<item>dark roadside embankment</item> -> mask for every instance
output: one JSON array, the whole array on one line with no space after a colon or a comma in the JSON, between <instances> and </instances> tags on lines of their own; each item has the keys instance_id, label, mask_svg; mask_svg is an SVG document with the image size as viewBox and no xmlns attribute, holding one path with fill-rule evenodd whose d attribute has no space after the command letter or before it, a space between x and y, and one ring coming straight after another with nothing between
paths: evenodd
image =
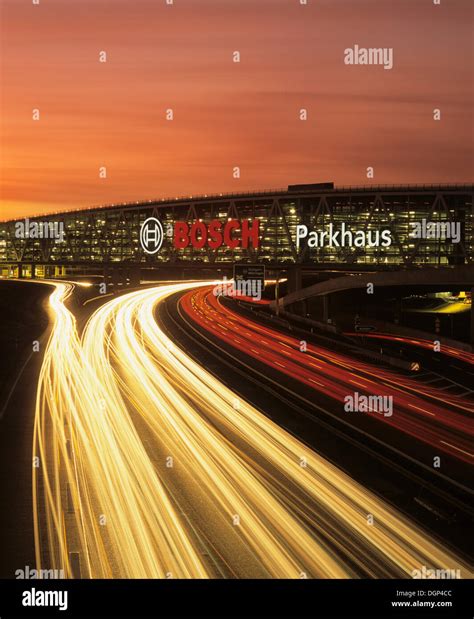
<instances>
[{"instance_id":1,"label":"dark roadside embankment","mask_svg":"<svg viewBox=\"0 0 474 619\"><path fill-rule=\"evenodd\" d=\"M0 280L0 492L2 508L0 512L0 578L14 578L16 569L24 569L26 565L35 568L32 502L32 451L34 412L36 388L48 332L47 299L52 291L51 287L31 283ZM39 341L39 351L33 352L34 341Z\"/></svg>"}]
</instances>

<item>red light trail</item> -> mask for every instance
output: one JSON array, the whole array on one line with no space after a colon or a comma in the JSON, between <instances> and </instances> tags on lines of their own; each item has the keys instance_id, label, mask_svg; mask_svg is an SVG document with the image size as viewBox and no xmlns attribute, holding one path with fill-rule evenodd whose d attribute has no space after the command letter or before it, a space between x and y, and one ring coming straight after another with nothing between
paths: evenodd
<instances>
[{"instance_id":1,"label":"red light trail","mask_svg":"<svg viewBox=\"0 0 474 619\"><path fill-rule=\"evenodd\" d=\"M474 411L473 402L459 395L447 394L441 390L418 382L408 377L402 377L394 372L368 364L332 350L308 343L306 352L301 352L298 339L252 321L237 313L230 310L208 288L186 293L181 300L181 307L194 321L207 331L235 348L323 394L343 403L346 396L355 390L368 395L392 396L395 404L394 416L372 415L377 419L460 460L472 463L472 415ZM341 415L346 414L341 405Z\"/></svg>"}]
</instances>

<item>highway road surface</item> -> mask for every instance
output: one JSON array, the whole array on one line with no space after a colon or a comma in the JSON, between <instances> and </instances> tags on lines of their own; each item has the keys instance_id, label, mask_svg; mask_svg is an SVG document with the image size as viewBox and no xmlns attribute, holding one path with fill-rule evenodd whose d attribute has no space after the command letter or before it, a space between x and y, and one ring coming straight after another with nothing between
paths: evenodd
<instances>
[{"instance_id":1,"label":"highway road surface","mask_svg":"<svg viewBox=\"0 0 474 619\"><path fill-rule=\"evenodd\" d=\"M39 464L34 470L33 489L37 567L65 569L66 575L87 578L210 578L219 577L306 578L409 577L416 568L459 569L464 578L469 574L466 562L403 514L347 475L228 388L171 340L156 319L156 308L177 291L196 295L196 283L181 283L144 289L113 298L95 311L80 334L66 301L73 291L73 284L57 283L49 301L55 320L39 379L33 453ZM452 423L443 417L443 432L449 432L461 422L458 414ZM463 411L463 401L456 404Z\"/></svg>"},{"instance_id":2,"label":"highway road surface","mask_svg":"<svg viewBox=\"0 0 474 619\"><path fill-rule=\"evenodd\" d=\"M262 325L227 308L209 287L183 295L180 304L183 310L204 329L236 348L289 376L297 379L315 390L326 394L340 402L340 414L348 417L344 409L346 395L356 392L369 397L374 395L392 399L393 409L387 415L373 411L372 416L379 421L390 425L457 458L472 464L474 457L473 449L474 429L473 423L474 401L470 398L447 393L439 389L386 369L363 362L321 346L310 344L300 351L301 341L293 336L280 333L266 325Z\"/></svg>"}]
</instances>

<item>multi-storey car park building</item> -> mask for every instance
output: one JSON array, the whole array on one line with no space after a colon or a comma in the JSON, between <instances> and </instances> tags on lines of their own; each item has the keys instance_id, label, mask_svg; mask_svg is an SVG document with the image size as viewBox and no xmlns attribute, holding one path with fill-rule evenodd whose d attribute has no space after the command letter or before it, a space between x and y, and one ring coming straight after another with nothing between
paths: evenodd
<instances>
[{"instance_id":1,"label":"multi-storey car park building","mask_svg":"<svg viewBox=\"0 0 474 619\"><path fill-rule=\"evenodd\" d=\"M421 267L451 267L473 263L473 202L474 184L347 187L334 187L332 182L306 185L291 185L286 189L249 193L223 194L108 205L30 218L30 223L53 222L63 225L64 235L62 241L49 238L21 238L17 232L17 220L0 222L0 269L4 277L34 277L69 276L80 273L99 274L126 267L138 274L166 267L181 269L223 270L236 262L265 263L269 271L280 270L299 264L303 269L391 270ZM241 221L259 219L259 247L233 248L224 245L215 249L187 247L180 250L174 246L172 236L166 235L178 220L187 222L236 219ZM304 243L298 247L296 241L297 226L303 224L312 230L320 230L332 224L335 228L342 225L364 231L390 229L393 243L387 247L309 247ZM412 223L423 221L427 222L459 224L460 235L458 242L443 238L413 238ZM161 250L153 256L145 253L140 243L140 228L148 217L156 217L162 222L165 234Z\"/></svg>"}]
</instances>

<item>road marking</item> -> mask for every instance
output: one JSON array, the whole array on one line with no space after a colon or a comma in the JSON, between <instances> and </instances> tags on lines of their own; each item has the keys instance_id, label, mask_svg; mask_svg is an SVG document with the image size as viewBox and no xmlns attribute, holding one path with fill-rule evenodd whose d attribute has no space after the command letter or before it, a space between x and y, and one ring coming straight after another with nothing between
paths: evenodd
<instances>
[{"instance_id":1,"label":"road marking","mask_svg":"<svg viewBox=\"0 0 474 619\"><path fill-rule=\"evenodd\" d=\"M439 442L449 446L454 449L471 457L472 459L474 456L474 454L471 453L461 449L449 443L442 440Z\"/></svg>"},{"instance_id":2,"label":"road marking","mask_svg":"<svg viewBox=\"0 0 474 619\"><path fill-rule=\"evenodd\" d=\"M368 388L369 385L361 383L362 382L356 381L349 379L349 382L355 384L364 388Z\"/></svg>"},{"instance_id":3,"label":"road marking","mask_svg":"<svg viewBox=\"0 0 474 619\"><path fill-rule=\"evenodd\" d=\"M320 386L325 387L325 385L324 384L317 381L311 378L308 378L309 381Z\"/></svg>"},{"instance_id":4,"label":"road marking","mask_svg":"<svg viewBox=\"0 0 474 619\"><path fill-rule=\"evenodd\" d=\"M414 408L432 416L437 416L433 413L429 413L431 412L427 411L426 410L409 403L408 406L412 408Z\"/></svg>"},{"instance_id":5,"label":"road marking","mask_svg":"<svg viewBox=\"0 0 474 619\"><path fill-rule=\"evenodd\" d=\"M113 296L113 293L108 293L106 294L97 296L87 300L83 303L83 306L93 301L98 299L102 299L111 296Z\"/></svg>"}]
</instances>

